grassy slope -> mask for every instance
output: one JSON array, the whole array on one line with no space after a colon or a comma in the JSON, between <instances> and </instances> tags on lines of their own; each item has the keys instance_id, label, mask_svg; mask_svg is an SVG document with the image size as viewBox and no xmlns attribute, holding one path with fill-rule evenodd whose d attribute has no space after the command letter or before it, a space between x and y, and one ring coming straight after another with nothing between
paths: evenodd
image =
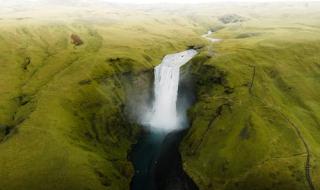
<instances>
[{"instance_id":1,"label":"grassy slope","mask_svg":"<svg viewBox=\"0 0 320 190\"><path fill-rule=\"evenodd\" d=\"M319 104L320 92L319 77L320 71L319 58L320 41L318 15L298 11L291 16L284 11L282 17L275 18L271 17L253 19L242 24L229 24L215 34L225 41L209 46L194 61L194 73L197 79L198 95L198 100L190 112L192 126L181 147L185 170L194 179L201 189L224 189L247 190L252 189L293 190L312 189L306 179L305 165L307 161L307 148L310 156L310 173L312 182L315 189L320 189L320 148L320 108ZM251 88L254 67L255 71L254 81Z\"/></svg>"},{"instance_id":2,"label":"grassy slope","mask_svg":"<svg viewBox=\"0 0 320 190\"><path fill-rule=\"evenodd\" d=\"M198 79L198 102L189 113L194 124L181 147L185 169L202 189L308 189L304 169L306 158L306 149L300 137L304 138L310 150L311 160L311 174L315 187L319 188L319 104L319 55L319 15L309 14L309 9L289 11L279 10L281 15L270 12L274 7L253 8L245 6L236 7L224 6L185 7L181 9L168 8L158 11L150 9L135 11L100 8L77 9L51 8L27 12L31 19L24 18L20 12L12 16L0 11L0 126L10 126L11 132L0 145L0 190L23 189L128 189L132 168L126 157L137 129L126 120L123 107L127 102L126 85L131 82L127 75L150 69L159 62L163 55L184 49L188 45L199 41L199 35L222 15L226 13L238 13L252 19L241 26L237 24L226 25L216 35L225 39L221 44L209 45L194 60L194 73ZM76 48L69 43L72 32L77 34L84 40L84 45ZM253 72L253 65L256 71L253 87L249 90ZM148 81L143 78L135 80L143 87ZM42 17L43 13L54 17L55 21ZM222 28L220 23L213 28ZM29 66L27 56L31 59ZM215 57L207 58L215 53Z\"/></svg>"},{"instance_id":3,"label":"grassy slope","mask_svg":"<svg viewBox=\"0 0 320 190\"><path fill-rule=\"evenodd\" d=\"M137 12L130 15L114 17L113 21L94 20L98 23L79 20L67 19L63 21L37 20L33 19L19 20L12 18L0 20L0 95L0 125L10 127L10 133L3 139L5 131L1 131L0 151L0 171L1 190L42 189L127 189L132 175L132 167L126 158L131 145L135 141L134 136L136 129L133 124L128 123L123 108L127 98L125 92L123 74L137 73L143 70L150 69L161 60L162 55L184 49L191 42L193 37L197 37L191 26L187 29L183 27L186 23L174 27L166 22L165 18L159 18L159 22L153 18L143 17L142 13ZM74 47L70 42L70 36L73 32L78 34L84 42L83 46ZM131 21L130 24L123 24L123 20ZM177 23L182 22L177 19Z\"/></svg>"}]
</instances>

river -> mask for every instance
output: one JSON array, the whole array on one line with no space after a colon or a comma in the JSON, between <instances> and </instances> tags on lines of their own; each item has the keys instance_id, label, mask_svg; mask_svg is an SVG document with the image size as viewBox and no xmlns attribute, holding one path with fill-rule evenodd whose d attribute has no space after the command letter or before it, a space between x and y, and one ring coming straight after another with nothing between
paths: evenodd
<instances>
[{"instance_id":1,"label":"river","mask_svg":"<svg viewBox=\"0 0 320 190\"><path fill-rule=\"evenodd\" d=\"M190 178L183 171L179 149L179 145L185 132L188 127L188 123L186 114L187 110L191 105L194 98L190 88L191 84L184 85L184 87L179 86L180 82L180 67L190 61L198 52L194 49L190 49L182 52L166 55L163 59L160 65L156 66L154 72L154 100L150 108L151 112L145 113L145 118L143 122L144 132L140 137L137 144L134 145L130 157L135 169L135 173L131 183L131 190L197 190L198 188ZM210 31L202 37L212 42L217 42L221 40L208 37L213 33Z\"/></svg>"}]
</instances>

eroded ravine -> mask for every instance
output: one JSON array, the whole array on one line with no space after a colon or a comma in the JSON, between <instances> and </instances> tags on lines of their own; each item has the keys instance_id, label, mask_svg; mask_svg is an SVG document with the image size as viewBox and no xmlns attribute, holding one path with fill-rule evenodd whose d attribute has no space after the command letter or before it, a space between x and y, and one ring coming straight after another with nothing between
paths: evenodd
<instances>
[{"instance_id":1,"label":"eroded ravine","mask_svg":"<svg viewBox=\"0 0 320 190\"><path fill-rule=\"evenodd\" d=\"M182 165L182 161L179 149L180 142L187 131L189 126L187 115L187 109L190 108L194 101L193 86L190 77L180 76L180 67L190 61L197 53L193 48L179 53L171 54L164 57L160 65L156 66L154 72L154 89L153 93L154 99L148 111L143 113L144 118L141 124L145 128L137 143L133 147L130 158L133 163L135 170L134 176L131 183L131 190L197 190L198 188L192 180L184 171ZM219 42L220 39L211 38L212 31L208 31L208 33L200 36L211 42Z\"/></svg>"},{"instance_id":2,"label":"eroded ravine","mask_svg":"<svg viewBox=\"0 0 320 190\"><path fill-rule=\"evenodd\" d=\"M132 180L131 187L132 190L178 189L180 190L189 189L197 189L196 186L188 176L184 172L182 168L181 157L179 151L179 144L185 131L188 126L186 119L186 111L191 104L192 100L192 96L190 96L189 90L182 89L179 85L180 81L180 67L186 63L196 55L197 51L192 49L182 52L165 56L160 65L155 68L154 99L150 107L150 113L145 113L145 117L142 123L144 127L144 131L141 135L137 143L133 147L130 157L135 169L135 174Z\"/></svg>"}]
</instances>

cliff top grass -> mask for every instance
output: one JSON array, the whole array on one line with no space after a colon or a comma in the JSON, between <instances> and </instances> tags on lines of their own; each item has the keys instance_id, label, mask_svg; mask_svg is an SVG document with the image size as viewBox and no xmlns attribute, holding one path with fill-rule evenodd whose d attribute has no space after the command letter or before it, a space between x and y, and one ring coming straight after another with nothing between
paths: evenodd
<instances>
[{"instance_id":1,"label":"cliff top grass","mask_svg":"<svg viewBox=\"0 0 320 190\"><path fill-rule=\"evenodd\" d=\"M193 121L192 127L181 148L186 171L202 189L236 189L275 184L273 189L307 189L308 185L305 179L304 166L306 159L306 149L297 132L304 138L311 152L311 175L315 186L319 187L319 167L317 160L319 156L319 130L316 126L319 119L319 91L319 58L317 54L319 47L319 17L316 4L259 4L224 4L186 6L154 7L100 4L95 1L84 5L75 1L63 4L9 5L0 6L0 155L0 190L43 189L128 189L133 172L127 157L138 130L134 123L128 119L124 110L129 100L127 86L150 88L151 77L140 75L143 71L151 71L164 55L184 50L191 45L206 45L199 56L194 59L195 68L194 73L198 78L198 101L189 114ZM220 44L212 44L199 36L211 28L218 31L214 35L225 39ZM235 14L245 18L244 22L224 24L219 21L220 16ZM72 43L71 35L77 35L83 43L79 44ZM252 85L253 67L256 72ZM212 119L216 114L219 119Z\"/></svg>"},{"instance_id":2,"label":"cliff top grass","mask_svg":"<svg viewBox=\"0 0 320 190\"><path fill-rule=\"evenodd\" d=\"M48 10L37 8L16 13L1 12L0 29L0 141L0 171L1 190L26 189L128 189L133 172L132 165L127 159L131 146L134 142L138 129L126 116L124 108L128 98L125 87L133 82L127 77L136 76L144 71L149 71L158 64L164 55L185 49L191 44L197 42L200 38L194 31L194 27L185 20L175 16L169 18L152 16L148 17L144 11L132 11L126 12L117 8L95 8L92 14L88 8L69 7L64 9L56 8ZM142 77L140 87L152 82ZM74 43L75 35L77 40L83 43Z\"/></svg>"},{"instance_id":3,"label":"cliff top grass","mask_svg":"<svg viewBox=\"0 0 320 190\"><path fill-rule=\"evenodd\" d=\"M272 15L272 17L261 17L242 22L227 24L213 34L214 37L224 39L220 42L208 46L194 61L194 75L197 80L198 100L189 113L192 123L191 129L181 145L185 169L198 185L200 189L291 189L316 189L320 187L319 180L320 169L319 165L320 153L319 144L320 131L319 82L320 64L319 50L320 46L319 23L317 19L320 15L315 13L311 11L292 12L288 11L280 15Z\"/></svg>"}]
</instances>

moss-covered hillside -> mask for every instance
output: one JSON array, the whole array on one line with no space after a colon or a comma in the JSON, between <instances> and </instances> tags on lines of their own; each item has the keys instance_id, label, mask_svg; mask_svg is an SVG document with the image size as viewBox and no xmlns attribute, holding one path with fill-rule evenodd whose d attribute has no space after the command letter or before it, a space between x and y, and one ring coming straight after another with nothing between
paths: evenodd
<instances>
[{"instance_id":1,"label":"moss-covered hillside","mask_svg":"<svg viewBox=\"0 0 320 190\"><path fill-rule=\"evenodd\" d=\"M0 190L128 190L134 170L128 157L131 146L135 143L140 129L132 118L138 119L142 112L135 105L144 101L152 86L152 68L159 63L164 55L194 47L203 47L189 65L195 80L197 100L189 112L191 127L180 146L184 170L202 190L315 190L320 189L320 55L320 24L319 3L246 4L226 3L203 5L145 5L141 6L110 4L98 0L86 1L62 1L45 0L41 1L21 1L20 5L11 1L1 2L0 11ZM215 30L214 36L224 40L218 43L212 43L201 37L209 29Z\"/></svg>"},{"instance_id":2,"label":"moss-covered hillside","mask_svg":"<svg viewBox=\"0 0 320 190\"><path fill-rule=\"evenodd\" d=\"M320 16L311 12L303 17L298 17L303 12L296 12L291 15L281 16L277 19L268 17L237 23L226 24L222 29L218 30L214 36L224 40L206 47L197 58L193 59L193 73L195 77L197 86L197 102L190 111L191 128L181 145L185 171L195 180L200 189L207 190L211 189L222 190L310 190L320 189L320 106L319 102L320 94L320 27L320 23L316 19Z\"/></svg>"},{"instance_id":3,"label":"moss-covered hillside","mask_svg":"<svg viewBox=\"0 0 320 190\"><path fill-rule=\"evenodd\" d=\"M126 106L131 97L127 92L133 86L142 90L149 90L153 77L144 71L152 71L153 66L159 63L161 59L165 54L185 49L192 42L192 38L199 38L192 26L186 27L183 21L175 21L182 24L173 27L170 23L166 24L165 19L158 23L153 18L143 17L142 13L136 12L129 15L114 13L113 20L91 20L70 18L65 15L56 15L58 20L45 15L41 17L27 18L14 17L10 15L0 20L0 152L0 190L7 190L80 189L113 189L128 189L133 173L132 165L127 158L130 149L135 140L138 129L127 117ZM65 14L75 15L79 10L70 8ZM43 15L35 11L34 15ZM125 24L124 20L130 21Z\"/></svg>"}]
</instances>

